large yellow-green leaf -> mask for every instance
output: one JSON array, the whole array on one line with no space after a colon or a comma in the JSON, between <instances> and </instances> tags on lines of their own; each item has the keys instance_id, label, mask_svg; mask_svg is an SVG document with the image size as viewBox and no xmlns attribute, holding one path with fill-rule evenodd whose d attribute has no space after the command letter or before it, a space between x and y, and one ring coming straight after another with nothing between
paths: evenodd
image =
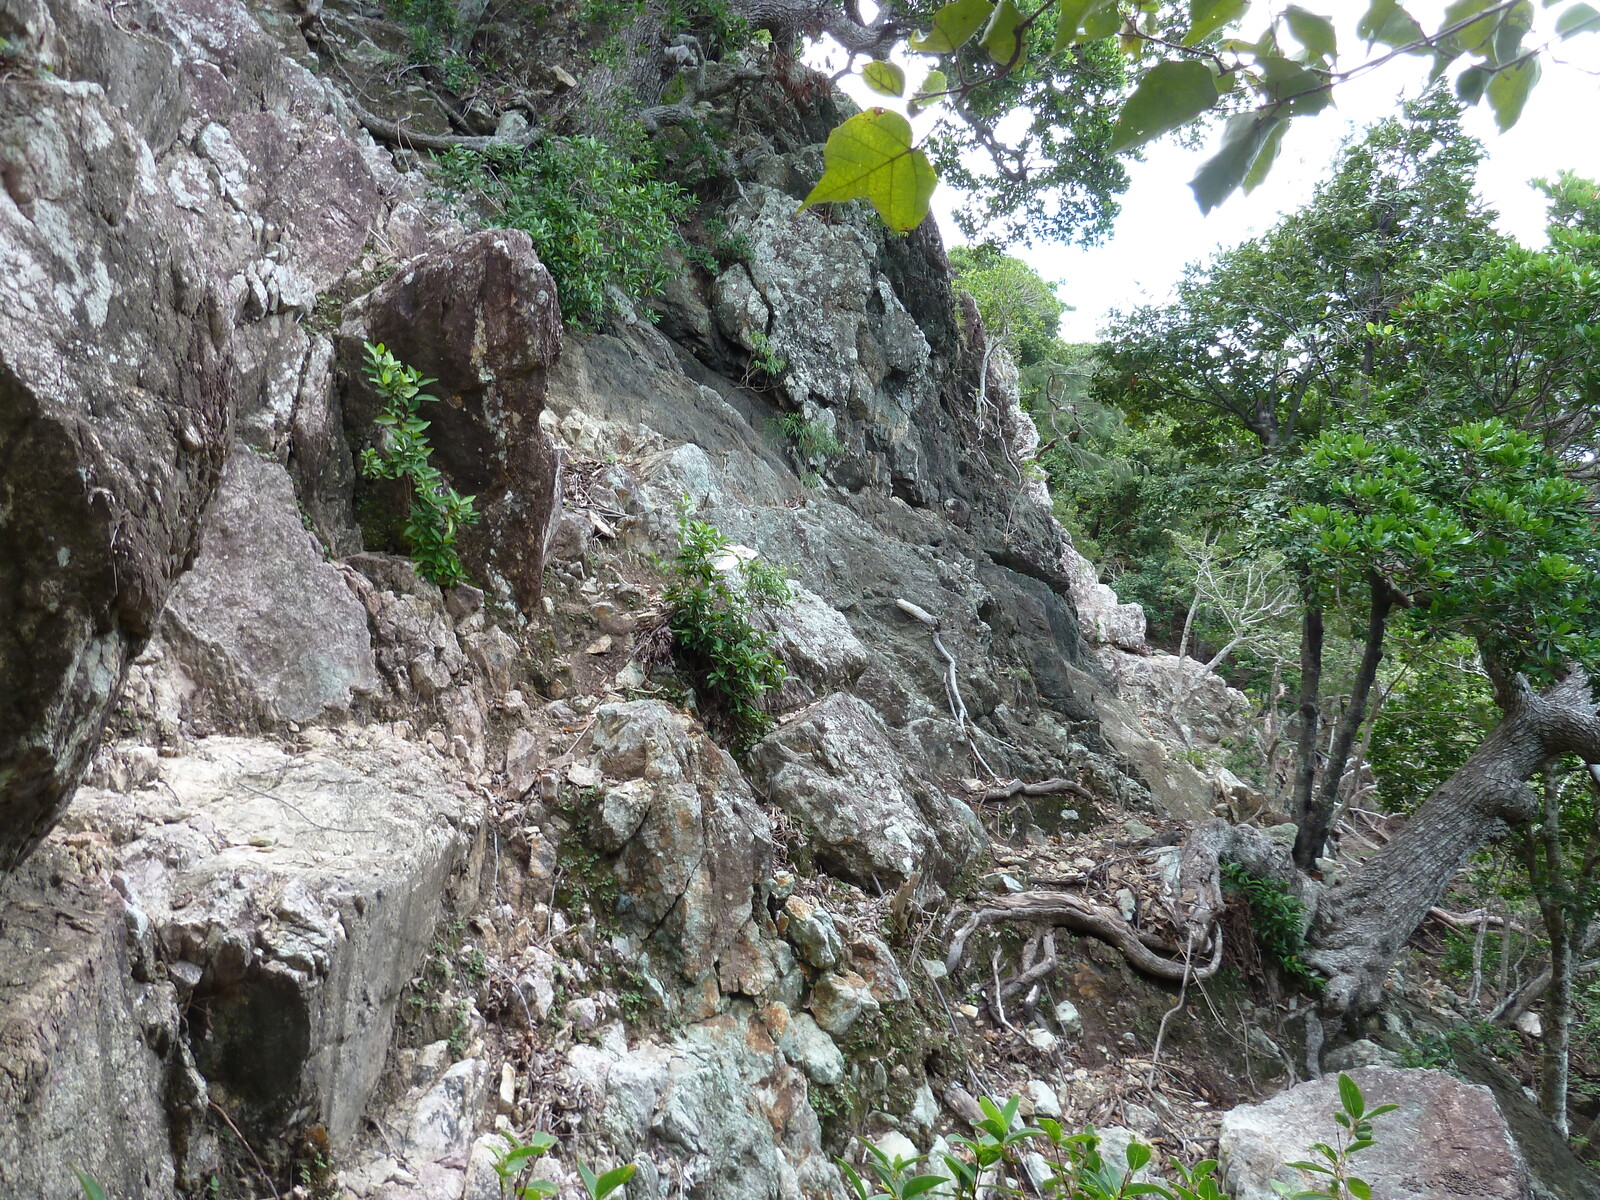
<instances>
[{"instance_id":1,"label":"large yellow-green leaf","mask_svg":"<svg viewBox=\"0 0 1600 1200\"><path fill-rule=\"evenodd\" d=\"M1242 17L1248 5L1248 0L1189 0L1189 29L1183 40L1185 45L1196 45L1217 30L1233 23Z\"/></svg>"},{"instance_id":2,"label":"large yellow-green leaf","mask_svg":"<svg viewBox=\"0 0 1600 1200\"><path fill-rule=\"evenodd\" d=\"M910 123L900 114L877 107L850 118L832 132L824 149L824 174L801 206L802 210L816 204L864 199L873 205L889 228L903 232L914 228L928 215L930 198L938 180L926 154L914 146Z\"/></svg>"},{"instance_id":3,"label":"large yellow-green leaf","mask_svg":"<svg viewBox=\"0 0 1600 1200\"><path fill-rule=\"evenodd\" d=\"M1499 129L1502 133L1512 127L1520 117L1528 96L1541 73L1538 57L1530 57L1514 65L1497 71L1488 82L1487 95Z\"/></svg>"},{"instance_id":4,"label":"large yellow-green leaf","mask_svg":"<svg viewBox=\"0 0 1600 1200\"><path fill-rule=\"evenodd\" d=\"M912 97L909 105L912 115L941 102L946 98L944 94L949 86L946 74L942 71L936 69L930 71L921 86Z\"/></svg>"},{"instance_id":5,"label":"large yellow-green leaf","mask_svg":"<svg viewBox=\"0 0 1600 1200\"><path fill-rule=\"evenodd\" d=\"M1020 36L1016 31L1024 16L1013 0L1000 0L985 31L983 44L991 59L1000 64L1008 64L1019 58Z\"/></svg>"},{"instance_id":6,"label":"large yellow-green leaf","mask_svg":"<svg viewBox=\"0 0 1600 1200\"><path fill-rule=\"evenodd\" d=\"M933 19L933 28L929 34L912 34L909 40L910 48L919 52L935 54L954 52L970 40L991 16L994 8L993 0L954 0L938 10Z\"/></svg>"},{"instance_id":7,"label":"large yellow-green leaf","mask_svg":"<svg viewBox=\"0 0 1600 1200\"><path fill-rule=\"evenodd\" d=\"M870 89L883 95L898 97L904 95L905 83L905 75L903 69L892 63L874 59L862 69L863 80Z\"/></svg>"},{"instance_id":8,"label":"large yellow-green leaf","mask_svg":"<svg viewBox=\"0 0 1600 1200\"><path fill-rule=\"evenodd\" d=\"M1373 0L1367 11L1357 24L1357 34L1370 45L1377 43L1397 47L1421 40L1424 36L1422 28L1415 18L1395 0Z\"/></svg>"},{"instance_id":9,"label":"large yellow-green leaf","mask_svg":"<svg viewBox=\"0 0 1600 1200\"><path fill-rule=\"evenodd\" d=\"M1332 22L1328 17L1313 13L1297 5L1290 4L1284 11L1284 17L1294 38L1314 57L1325 62L1331 62L1337 58L1337 45L1335 29Z\"/></svg>"},{"instance_id":10,"label":"large yellow-green leaf","mask_svg":"<svg viewBox=\"0 0 1600 1200\"><path fill-rule=\"evenodd\" d=\"M1147 71L1134 92L1124 105L1112 134L1111 150L1120 151L1137 146L1160 134L1186 123L1211 107L1218 97L1215 77L1205 65L1194 61L1167 61L1159 64Z\"/></svg>"}]
</instances>

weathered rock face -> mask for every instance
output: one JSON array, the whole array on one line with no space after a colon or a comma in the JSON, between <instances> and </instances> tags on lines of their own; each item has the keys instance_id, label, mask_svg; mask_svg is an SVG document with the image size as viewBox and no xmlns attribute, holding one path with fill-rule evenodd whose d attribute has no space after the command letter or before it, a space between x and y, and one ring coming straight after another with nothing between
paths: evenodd
<instances>
[{"instance_id":1,"label":"weathered rock face","mask_svg":"<svg viewBox=\"0 0 1600 1200\"><path fill-rule=\"evenodd\" d=\"M630 930L649 938L651 947L670 946L669 961L694 990L709 991L711 1012L721 991L757 994L770 985L767 950L760 943L754 885L766 877L772 847L767 822L732 759L684 717L655 700L603 706L597 713L593 736L597 765L609 781L583 819L601 848L618 855L615 869L623 888L618 910Z\"/></svg>"},{"instance_id":2,"label":"weathered rock face","mask_svg":"<svg viewBox=\"0 0 1600 1200\"><path fill-rule=\"evenodd\" d=\"M185 690L192 694L191 715L219 731L290 722L303 723L347 712L355 695L375 692L379 686L365 611L338 570L324 561L320 549L301 524L291 481L285 469L240 446L231 459L204 528L199 556L173 592L162 629L164 641L188 678Z\"/></svg>"},{"instance_id":3,"label":"weathered rock face","mask_svg":"<svg viewBox=\"0 0 1600 1200\"><path fill-rule=\"evenodd\" d=\"M193 552L199 519L222 465L233 404L221 306L154 175L137 132L94 83L13 75L0 92L0 450L0 611L7 615L0 628L0 878L10 872L55 823L92 751L129 661L150 635L173 580ZM157 90L180 87L170 64L157 57ZM47 26L46 14L26 11L17 17Z\"/></svg>"},{"instance_id":4,"label":"weathered rock face","mask_svg":"<svg viewBox=\"0 0 1600 1200\"><path fill-rule=\"evenodd\" d=\"M970 862L985 839L971 811L913 773L889 747L892 743L884 726L864 700L840 693L826 699L763 739L752 753L752 770L758 785L804 829L819 864L831 873L877 892L897 886L917 872L930 881L947 883Z\"/></svg>"},{"instance_id":5,"label":"weathered rock face","mask_svg":"<svg viewBox=\"0 0 1600 1200\"><path fill-rule=\"evenodd\" d=\"M1358 1153L1351 1168L1387 1200L1528 1200L1530 1192L1526 1168L1489 1088L1464 1083L1445 1072L1368 1067L1349 1073L1363 1091L1368 1107L1395 1103L1400 1109L1375 1121L1376 1145ZM1332 1114L1340 1108L1336 1077L1331 1076L1286 1090L1262 1104L1234 1108L1223 1118L1220 1151L1224 1179L1236 1200L1269 1200L1276 1195L1270 1182L1302 1183L1298 1173L1282 1164L1307 1157L1311 1143L1330 1140L1336 1129Z\"/></svg>"},{"instance_id":6,"label":"weathered rock face","mask_svg":"<svg viewBox=\"0 0 1600 1200\"><path fill-rule=\"evenodd\" d=\"M109 832L113 876L138 927L148 931L138 951L151 956L133 974L163 971L178 990L171 1000L189 1011L189 1045L210 1093L242 1124L270 1136L314 1113L337 1144L351 1136L383 1065L399 993L429 943L447 882L469 846L462 828L477 824L476 808L429 755L374 728L351 741L319 735L320 748L292 755L264 742L219 737L205 740L192 754L164 760L158 780L130 796L85 788L69 821Z\"/></svg>"},{"instance_id":7,"label":"weathered rock face","mask_svg":"<svg viewBox=\"0 0 1600 1200\"><path fill-rule=\"evenodd\" d=\"M364 329L365 340L385 343L396 357L437 380L430 388L442 403L428 406L435 463L459 491L477 496L483 520L460 539L465 563L482 577L502 580L520 608L530 609L539 596L549 530L559 505L560 473L556 451L540 425L548 368L559 358L562 326L554 286L525 232L494 229L471 236L445 252L425 256L382 285L369 300ZM372 403L354 402L346 412L348 435L358 443L370 440ZM358 374L360 344L353 338L345 347L348 372Z\"/></svg>"}]
</instances>

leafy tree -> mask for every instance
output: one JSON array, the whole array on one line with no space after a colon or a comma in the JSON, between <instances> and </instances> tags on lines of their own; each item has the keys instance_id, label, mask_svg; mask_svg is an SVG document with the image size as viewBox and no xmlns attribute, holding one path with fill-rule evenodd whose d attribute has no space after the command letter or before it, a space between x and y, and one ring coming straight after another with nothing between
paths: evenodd
<instances>
[{"instance_id":1,"label":"leafy tree","mask_svg":"<svg viewBox=\"0 0 1600 1200\"><path fill-rule=\"evenodd\" d=\"M1333 21L1296 4L1271 12L1264 32L1252 39L1241 28L1250 8L1243 0L1194 0L1182 8L1155 0L1023 0L953 0L930 15L915 6L886 5L866 24L839 0L740 0L741 16L784 37L822 29L853 53L875 56L863 72L887 96L905 95L904 72L883 62L898 45L940 63L910 100L919 107L940 99L974 110L972 96L1026 70L1044 28L1053 26L1051 55L1072 47L1115 42L1136 85L1120 107L1108 147L1123 152L1212 114L1229 115L1220 148L1190 183L1201 208L1208 211L1239 187L1252 188L1269 173L1292 119L1324 110L1340 83L1407 54L1430 58L1433 78L1451 77L1456 95L1467 103L1488 102L1502 131L1515 124L1539 75L1541 57L1555 42L1600 28L1600 13L1582 0L1564 0L1551 43L1530 42L1534 21L1532 0L1463 0L1448 7L1440 25L1429 32L1398 0L1372 0L1357 27L1369 56L1355 63L1340 57ZM877 107L849 119L830 136L826 171L807 203L865 198L897 229L912 229L925 217L936 178L934 165L898 113ZM988 60L980 71L964 70L964 59Z\"/></svg>"},{"instance_id":2,"label":"leafy tree","mask_svg":"<svg viewBox=\"0 0 1600 1200\"><path fill-rule=\"evenodd\" d=\"M956 223L968 238L990 237L1002 243L1092 241L1107 233L1119 209L1114 197L1125 191L1129 177L1110 145L1116 112L1129 90L1125 60L1110 40L1054 49L1052 33L1040 22L1025 35L1029 52L1017 68L982 88L954 93L949 105L934 105L938 119L926 142L933 167L943 180L970 193L955 215ZM980 77L990 64L983 47L972 41L951 57L957 80ZM1008 137L1001 120L1025 112L1026 126Z\"/></svg>"},{"instance_id":3,"label":"leafy tree","mask_svg":"<svg viewBox=\"0 0 1600 1200\"><path fill-rule=\"evenodd\" d=\"M1059 344L1059 323L1066 306L1059 300L1052 285L1021 260L1004 254L992 242L975 248L953 247L950 252L955 289L972 297L982 318L986 336L1003 344L1019 367L1033 366L1056 357Z\"/></svg>"}]
</instances>

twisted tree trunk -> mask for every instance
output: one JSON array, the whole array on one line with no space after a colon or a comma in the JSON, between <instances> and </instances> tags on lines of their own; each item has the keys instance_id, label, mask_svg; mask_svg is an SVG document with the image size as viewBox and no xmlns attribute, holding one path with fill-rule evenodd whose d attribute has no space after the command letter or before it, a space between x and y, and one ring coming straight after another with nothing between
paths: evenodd
<instances>
[{"instance_id":1,"label":"twisted tree trunk","mask_svg":"<svg viewBox=\"0 0 1600 1200\"><path fill-rule=\"evenodd\" d=\"M1467 762L1429 797L1394 838L1347 881L1328 890L1321 899L1309 935L1309 961L1330 976L1322 1007L1328 1019L1356 1019L1375 1010L1395 956L1473 853L1486 842L1537 815L1541 801L1526 783L1549 759L1572 752L1588 763L1600 763L1600 722L1585 673L1578 670L1540 695L1523 685L1518 690L1502 723L1487 736Z\"/></svg>"}]
</instances>

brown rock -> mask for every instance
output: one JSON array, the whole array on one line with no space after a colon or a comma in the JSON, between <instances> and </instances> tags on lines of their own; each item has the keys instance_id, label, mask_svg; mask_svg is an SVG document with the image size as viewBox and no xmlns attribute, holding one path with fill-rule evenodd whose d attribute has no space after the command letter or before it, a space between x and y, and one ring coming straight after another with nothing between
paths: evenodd
<instances>
[{"instance_id":1,"label":"brown rock","mask_svg":"<svg viewBox=\"0 0 1600 1200\"><path fill-rule=\"evenodd\" d=\"M463 535L460 548L468 569L485 580L502 579L521 608L530 609L539 597L549 529L559 508L560 458L538 423L546 393L546 374L561 352L561 325L554 284L524 232L492 229L470 236L448 251L423 256L379 288L371 297L366 320L368 340L385 343L397 357L437 380L429 389L442 400L428 411L435 463L460 492L476 495L483 520ZM374 405L363 384L347 410L347 427L357 445L370 442ZM359 376L360 343L350 338L344 349L348 374Z\"/></svg>"}]
</instances>

